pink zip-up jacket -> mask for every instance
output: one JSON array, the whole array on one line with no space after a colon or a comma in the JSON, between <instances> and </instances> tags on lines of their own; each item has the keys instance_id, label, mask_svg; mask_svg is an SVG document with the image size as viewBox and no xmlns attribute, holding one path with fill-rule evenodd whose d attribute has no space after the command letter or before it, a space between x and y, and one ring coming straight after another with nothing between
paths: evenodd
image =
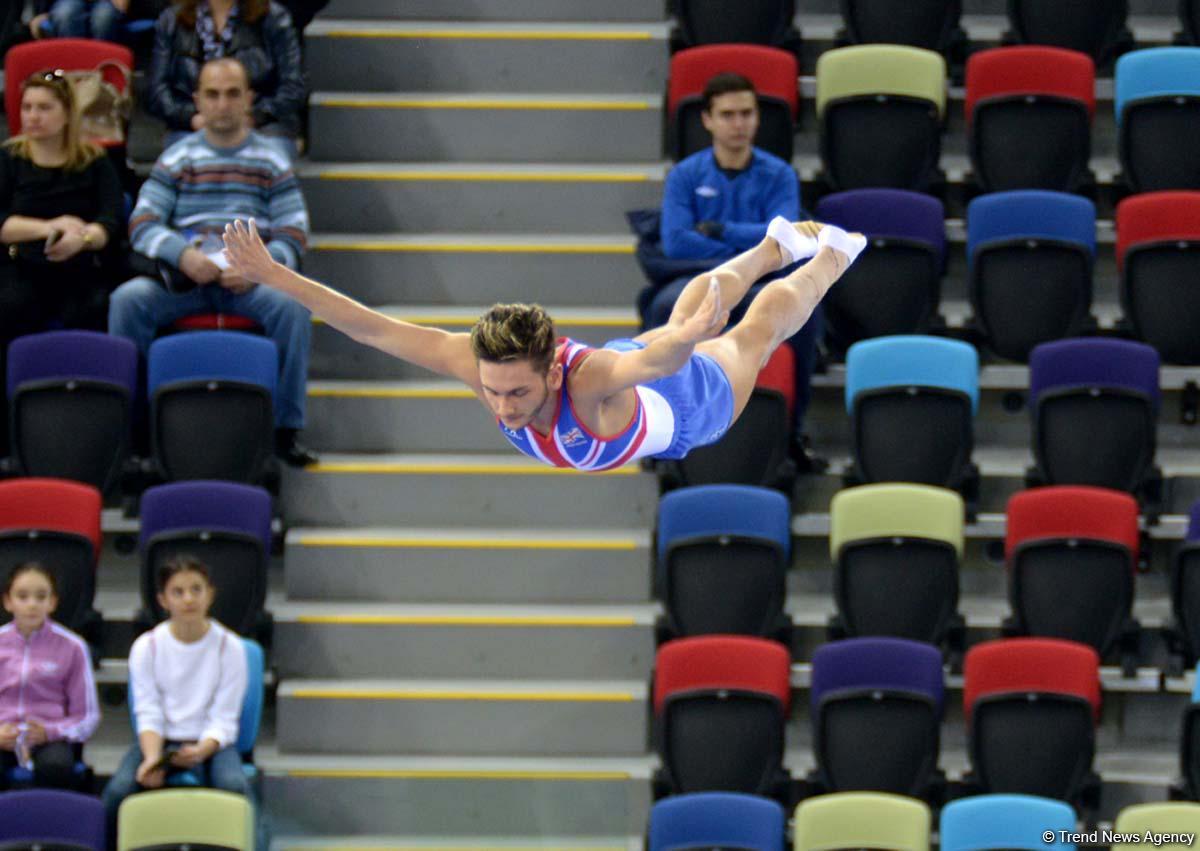
<instances>
[{"instance_id":1,"label":"pink zip-up jacket","mask_svg":"<svg viewBox=\"0 0 1200 851\"><path fill-rule=\"evenodd\" d=\"M98 725L101 713L88 649L81 636L48 619L43 626L25 639L11 622L0 628L0 723L18 723L32 719L43 725L50 741L84 742L90 737Z\"/></svg>"}]
</instances>

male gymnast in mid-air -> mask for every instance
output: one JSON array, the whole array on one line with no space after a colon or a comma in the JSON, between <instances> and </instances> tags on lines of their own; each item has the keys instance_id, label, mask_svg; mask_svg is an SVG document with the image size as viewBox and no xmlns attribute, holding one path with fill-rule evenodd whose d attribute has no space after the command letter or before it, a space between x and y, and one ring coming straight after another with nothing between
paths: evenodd
<instances>
[{"instance_id":1,"label":"male gymnast in mid-air","mask_svg":"<svg viewBox=\"0 0 1200 851\"><path fill-rule=\"evenodd\" d=\"M497 419L501 432L520 452L548 464L590 472L608 471L643 457L681 459L692 449L720 440L746 406L760 370L776 347L800 330L822 298L866 246L865 237L813 222L793 224L780 217L771 221L765 238L756 246L690 281L676 302L669 323L631 339L614 340L597 349L556 335L553 321L539 305L495 305L476 322L470 333L453 333L390 318L293 271L272 259L254 227L239 220L226 227L224 239L231 272L289 295L327 323L360 343L466 384ZM725 332L730 310L760 278L805 259L809 262L763 287L740 323Z\"/></svg>"}]
</instances>

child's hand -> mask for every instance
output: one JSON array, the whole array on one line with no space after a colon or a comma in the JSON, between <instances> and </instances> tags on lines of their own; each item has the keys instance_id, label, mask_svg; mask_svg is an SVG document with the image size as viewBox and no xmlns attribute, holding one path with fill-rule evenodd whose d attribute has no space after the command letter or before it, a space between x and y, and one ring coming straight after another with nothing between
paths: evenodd
<instances>
[{"instance_id":1,"label":"child's hand","mask_svg":"<svg viewBox=\"0 0 1200 851\"><path fill-rule=\"evenodd\" d=\"M8 723L0 724L0 750L13 751L19 734L19 730L17 724Z\"/></svg>"},{"instance_id":2,"label":"child's hand","mask_svg":"<svg viewBox=\"0 0 1200 851\"><path fill-rule=\"evenodd\" d=\"M26 742L30 747L35 747L47 743L48 739L48 735L43 725L30 719L27 723Z\"/></svg>"},{"instance_id":3,"label":"child's hand","mask_svg":"<svg viewBox=\"0 0 1200 851\"><path fill-rule=\"evenodd\" d=\"M192 768L202 763L211 756L209 749L201 744L193 743L184 745L170 758L172 766L185 769Z\"/></svg>"},{"instance_id":4,"label":"child's hand","mask_svg":"<svg viewBox=\"0 0 1200 851\"><path fill-rule=\"evenodd\" d=\"M161 788L165 783L165 770L157 767L160 758L151 759L146 757L136 771L135 778L138 784L147 789Z\"/></svg>"}]
</instances>

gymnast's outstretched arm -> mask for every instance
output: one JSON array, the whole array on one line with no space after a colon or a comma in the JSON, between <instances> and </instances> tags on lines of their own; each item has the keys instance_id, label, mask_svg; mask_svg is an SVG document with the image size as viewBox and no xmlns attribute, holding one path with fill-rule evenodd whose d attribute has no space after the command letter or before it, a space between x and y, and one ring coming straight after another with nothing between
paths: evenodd
<instances>
[{"instance_id":1,"label":"gymnast's outstretched arm","mask_svg":"<svg viewBox=\"0 0 1200 851\"><path fill-rule=\"evenodd\" d=\"M275 289L296 300L319 318L356 341L439 374L459 379L478 392L478 370L468 334L421 326L386 316L320 283L305 277L277 262L270 256L253 222L248 225L238 220L225 228L225 249L232 271L252 281Z\"/></svg>"}]
</instances>

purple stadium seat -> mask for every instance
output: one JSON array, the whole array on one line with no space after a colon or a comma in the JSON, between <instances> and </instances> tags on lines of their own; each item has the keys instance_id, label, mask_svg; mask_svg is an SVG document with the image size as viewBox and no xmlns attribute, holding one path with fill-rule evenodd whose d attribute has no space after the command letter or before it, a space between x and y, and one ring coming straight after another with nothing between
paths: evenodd
<instances>
[{"instance_id":1,"label":"purple stadium seat","mask_svg":"<svg viewBox=\"0 0 1200 851\"><path fill-rule=\"evenodd\" d=\"M97 797L66 791L37 789L11 792L0 795L0 843L9 843L33 839L43 844L68 845L100 851L105 851L105 815L102 803Z\"/></svg>"},{"instance_id":2,"label":"purple stadium seat","mask_svg":"<svg viewBox=\"0 0 1200 851\"><path fill-rule=\"evenodd\" d=\"M1033 447L1040 478L1047 484L1082 484L1134 492L1145 486L1152 467L1156 443L1155 427L1160 400L1158 377L1159 357L1154 347L1141 343L1108 338L1078 338L1045 343L1034 348L1030 357L1030 408L1033 419Z\"/></svg>"},{"instance_id":3,"label":"purple stadium seat","mask_svg":"<svg viewBox=\"0 0 1200 851\"><path fill-rule=\"evenodd\" d=\"M815 753L819 783L828 791L880 791L921 797L936 771L944 691L941 653L934 645L897 638L865 637L828 643L815 650L812 663L811 700Z\"/></svg>"},{"instance_id":4,"label":"purple stadium seat","mask_svg":"<svg viewBox=\"0 0 1200 851\"><path fill-rule=\"evenodd\" d=\"M106 491L117 483L127 454L137 378L137 349L130 340L89 331L55 331L19 337L8 346L7 393L11 409L13 454L19 471L25 475L73 479Z\"/></svg>"},{"instance_id":5,"label":"purple stadium seat","mask_svg":"<svg viewBox=\"0 0 1200 851\"><path fill-rule=\"evenodd\" d=\"M266 644L269 619L263 609L266 595L267 565L271 544L271 497L264 488L231 482L201 480L167 484L148 489L142 497L139 548L142 560L141 583L144 612L139 619L142 626L157 622L165 616L156 599L156 573L159 566L174 555L192 554L208 565L217 593L212 612L215 618L242 635L254 635Z\"/></svg>"},{"instance_id":6,"label":"purple stadium seat","mask_svg":"<svg viewBox=\"0 0 1200 851\"><path fill-rule=\"evenodd\" d=\"M944 208L941 201L928 195L899 189L855 189L826 196L816 205L816 219L865 234L871 241L871 251L865 252L824 299L827 333L833 348L842 352L858 340L887 335L921 333L938 324L937 311L940 298L940 283L945 263Z\"/></svg>"}]
</instances>

